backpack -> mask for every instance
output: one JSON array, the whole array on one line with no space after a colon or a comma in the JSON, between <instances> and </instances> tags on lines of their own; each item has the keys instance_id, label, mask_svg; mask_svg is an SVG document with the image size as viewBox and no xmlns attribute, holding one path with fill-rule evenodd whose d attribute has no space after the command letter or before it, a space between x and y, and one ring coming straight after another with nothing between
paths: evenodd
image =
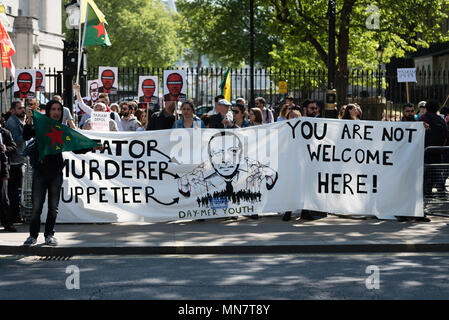
<instances>
[{"instance_id":1,"label":"backpack","mask_svg":"<svg viewBox=\"0 0 449 320\"><path fill-rule=\"evenodd\" d=\"M426 132L425 137L425 146L442 146L446 145L448 138L448 129L446 124L443 119L439 116L435 114L429 114L428 117L429 120L428 123L430 127Z\"/></svg>"}]
</instances>

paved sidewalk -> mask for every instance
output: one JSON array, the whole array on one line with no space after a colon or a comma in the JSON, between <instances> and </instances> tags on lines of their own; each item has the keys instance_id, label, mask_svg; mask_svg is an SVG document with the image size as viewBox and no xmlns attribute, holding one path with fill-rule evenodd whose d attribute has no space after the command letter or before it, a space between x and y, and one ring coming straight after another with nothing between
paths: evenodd
<instances>
[{"instance_id":1,"label":"paved sidewalk","mask_svg":"<svg viewBox=\"0 0 449 320\"><path fill-rule=\"evenodd\" d=\"M246 253L308 253L343 252L449 252L449 218L430 216L432 222L402 222L371 219L351 219L332 216L312 221L300 220L282 221L280 215L269 215L256 220L240 216L238 220L211 219L203 222L193 221L186 222L148 223L80 224L57 224L55 235L60 245L53 248L44 245L44 239L41 233L36 246L28 248L21 246L28 236L29 224L18 225L18 233L0 232L0 254L25 254L55 256L85 254L202 254L225 253L229 254ZM45 228L41 225L41 231Z\"/></svg>"}]
</instances>

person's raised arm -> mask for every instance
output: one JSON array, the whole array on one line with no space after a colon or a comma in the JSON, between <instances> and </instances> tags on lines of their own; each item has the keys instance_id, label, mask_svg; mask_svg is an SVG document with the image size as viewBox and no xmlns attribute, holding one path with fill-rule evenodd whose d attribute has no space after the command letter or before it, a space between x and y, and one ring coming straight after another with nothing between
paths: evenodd
<instances>
[{"instance_id":1,"label":"person's raised arm","mask_svg":"<svg viewBox=\"0 0 449 320\"><path fill-rule=\"evenodd\" d=\"M84 112L90 116L93 110L92 108L85 104L81 96L80 91L80 87L76 82L73 87L73 89L76 93L78 104L79 108Z\"/></svg>"}]
</instances>

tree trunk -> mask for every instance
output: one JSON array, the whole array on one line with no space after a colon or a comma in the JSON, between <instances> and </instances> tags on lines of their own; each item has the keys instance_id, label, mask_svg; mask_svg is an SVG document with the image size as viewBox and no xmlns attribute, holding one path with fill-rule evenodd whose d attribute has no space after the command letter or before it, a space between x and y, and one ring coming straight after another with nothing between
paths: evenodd
<instances>
[{"instance_id":1,"label":"tree trunk","mask_svg":"<svg viewBox=\"0 0 449 320\"><path fill-rule=\"evenodd\" d=\"M349 35L350 35L349 28L351 15L355 0L345 0L341 11L341 15L339 31L338 38L338 59L336 77L337 103L338 107L339 108L346 103L348 88L348 77L349 73L348 68Z\"/></svg>"}]
</instances>

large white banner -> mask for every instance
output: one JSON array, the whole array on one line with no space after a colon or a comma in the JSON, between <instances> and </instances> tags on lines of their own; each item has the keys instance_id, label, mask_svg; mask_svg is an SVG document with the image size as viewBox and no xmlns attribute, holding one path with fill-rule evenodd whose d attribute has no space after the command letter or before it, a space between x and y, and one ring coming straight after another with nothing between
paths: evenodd
<instances>
[{"instance_id":1,"label":"large white banner","mask_svg":"<svg viewBox=\"0 0 449 320\"><path fill-rule=\"evenodd\" d=\"M384 219L399 216L423 216L422 185L423 173L424 128L422 123L357 121L309 118L303 117L287 121L235 130L199 129L179 129L144 132L104 132L82 131L85 135L104 144L104 151L84 154L64 153L66 163L58 222L105 222L185 220L215 218L306 209L355 215L374 215Z\"/></svg>"}]
</instances>

